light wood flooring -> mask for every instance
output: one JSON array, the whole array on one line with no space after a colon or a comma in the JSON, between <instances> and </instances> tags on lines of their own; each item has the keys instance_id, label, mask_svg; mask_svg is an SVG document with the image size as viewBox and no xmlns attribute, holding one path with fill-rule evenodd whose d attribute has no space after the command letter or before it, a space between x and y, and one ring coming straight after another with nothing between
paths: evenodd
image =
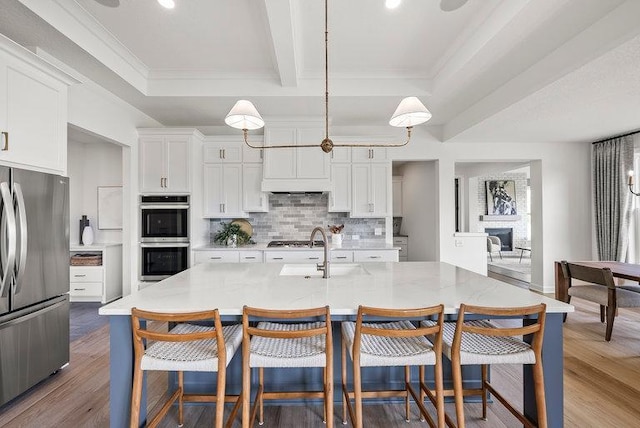
<instances>
[{"instance_id":1,"label":"light wood flooring","mask_svg":"<svg viewBox=\"0 0 640 428\"><path fill-rule=\"evenodd\" d=\"M640 425L640 310L621 309L615 322L612 340L608 343L604 341L604 325L599 322L598 306L575 299L577 312L570 314L564 328L565 340L565 427L635 427ZM109 326L105 325L72 342L70 365L28 392L0 409L0 427L107 427L109 418ZM266 408L265 426L290 427L322 427L321 408L296 406L276 407ZM414 407L411 423L405 423L402 405L367 405L365 409L365 427L402 427L425 426L417 420L418 414ZM516 420L497 403L492 403L487 421L480 420L480 405L468 404L465 409L468 427L490 428L519 426ZM492 372L494 382L517 404L522 399L520 366L495 368ZM185 413L185 427L211 426L213 406L187 406ZM150 379L149 390L149 404L152 408L165 387L165 376L157 376ZM162 422L161 427L176 427L175 411ZM340 426L341 406L336 407L336 426ZM452 403L447 405L447 413L454 414Z\"/></svg>"}]
</instances>

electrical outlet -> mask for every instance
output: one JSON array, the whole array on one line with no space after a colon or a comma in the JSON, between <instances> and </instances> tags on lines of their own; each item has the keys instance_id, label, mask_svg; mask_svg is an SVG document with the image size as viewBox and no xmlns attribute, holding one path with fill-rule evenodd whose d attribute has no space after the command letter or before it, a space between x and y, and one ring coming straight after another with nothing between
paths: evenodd
<instances>
[{"instance_id":1,"label":"electrical outlet","mask_svg":"<svg viewBox=\"0 0 640 428\"><path fill-rule=\"evenodd\" d=\"M359 240L360 238L360 236L358 235L352 235L352 240Z\"/></svg>"},{"instance_id":2,"label":"electrical outlet","mask_svg":"<svg viewBox=\"0 0 640 428\"><path fill-rule=\"evenodd\" d=\"M374 235L378 236L382 235L382 228L375 228L374 231Z\"/></svg>"},{"instance_id":3,"label":"electrical outlet","mask_svg":"<svg viewBox=\"0 0 640 428\"><path fill-rule=\"evenodd\" d=\"M455 247L463 247L463 240L461 239L455 239L454 242Z\"/></svg>"}]
</instances>

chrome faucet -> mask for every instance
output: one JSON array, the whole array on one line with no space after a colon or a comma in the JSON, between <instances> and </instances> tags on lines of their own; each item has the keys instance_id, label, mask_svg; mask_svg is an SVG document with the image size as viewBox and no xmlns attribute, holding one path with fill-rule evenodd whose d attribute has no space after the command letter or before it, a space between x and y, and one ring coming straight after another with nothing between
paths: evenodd
<instances>
[{"instance_id":1,"label":"chrome faucet","mask_svg":"<svg viewBox=\"0 0 640 428\"><path fill-rule=\"evenodd\" d=\"M323 272L323 278L329 278L330 274L328 254L328 242L326 234L322 227L315 227L311 233L310 242L310 247L313 247L314 239L316 232L320 232L324 246L324 260L323 264L317 264L317 270Z\"/></svg>"}]
</instances>

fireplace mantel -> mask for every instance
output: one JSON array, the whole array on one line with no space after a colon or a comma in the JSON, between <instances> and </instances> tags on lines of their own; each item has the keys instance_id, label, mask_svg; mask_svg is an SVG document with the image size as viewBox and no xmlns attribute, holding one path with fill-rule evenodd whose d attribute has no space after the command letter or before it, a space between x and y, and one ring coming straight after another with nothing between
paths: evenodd
<instances>
[{"instance_id":1,"label":"fireplace mantel","mask_svg":"<svg viewBox=\"0 0 640 428\"><path fill-rule=\"evenodd\" d=\"M522 216L518 215L480 215L480 221L520 221Z\"/></svg>"}]
</instances>

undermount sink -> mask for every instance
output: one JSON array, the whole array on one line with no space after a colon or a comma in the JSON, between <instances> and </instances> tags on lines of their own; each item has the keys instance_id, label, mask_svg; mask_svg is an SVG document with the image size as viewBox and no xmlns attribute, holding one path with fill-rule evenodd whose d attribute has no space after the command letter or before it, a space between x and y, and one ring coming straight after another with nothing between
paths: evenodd
<instances>
[{"instance_id":1,"label":"undermount sink","mask_svg":"<svg viewBox=\"0 0 640 428\"><path fill-rule=\"evenodd\" d=\"M323 272L318 270L316 264L285 264L280 271L280 275L285 276L322 277ZM359 264L330 264L330 277L336 276L357 275L369 275L369 272Z\"/></svg>"}]
</instances>

